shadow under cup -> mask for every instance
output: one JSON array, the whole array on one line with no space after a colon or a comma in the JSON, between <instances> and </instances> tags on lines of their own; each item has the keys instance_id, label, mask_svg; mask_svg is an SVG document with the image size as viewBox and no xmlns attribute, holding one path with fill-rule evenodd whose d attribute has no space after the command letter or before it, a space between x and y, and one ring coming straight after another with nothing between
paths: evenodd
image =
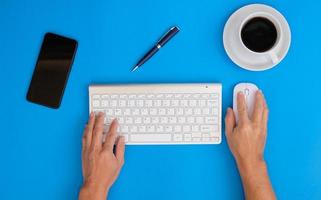
<instances>
[{"instance_id":1,"label":"shadow under cup","mask_svg":"<svg viewBox=\"0 0 321 200\"><path fill-rule=\"evenodd\" d=\"M277 41L278 36L278 32L276 27L274 23L267 18L262 16L258 16L250 19L246 22L244 24L242 28L241 29L241 38L244 45L250 50L254 52L261 53L267 52L268 51L273 48Z\"/></svg>"}]
</instances>

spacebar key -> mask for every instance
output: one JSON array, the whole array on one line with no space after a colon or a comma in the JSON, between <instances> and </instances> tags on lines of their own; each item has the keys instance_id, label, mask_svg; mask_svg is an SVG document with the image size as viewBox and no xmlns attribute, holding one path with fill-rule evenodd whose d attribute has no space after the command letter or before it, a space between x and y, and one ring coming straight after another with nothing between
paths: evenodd
<instances>
[{"instance_id":1,"label":"spacebar key","mask_svg":"<svg viewBox=\"0 0 321 200\"><path fill-rule=\"evenodd\" d=\"M171 134L150 134L147 133L143 134L130 134L130 142L143 142L141 143L148 142L153 142L157 143L170 142L171 140Z\"/></svg>"}]
</instances>

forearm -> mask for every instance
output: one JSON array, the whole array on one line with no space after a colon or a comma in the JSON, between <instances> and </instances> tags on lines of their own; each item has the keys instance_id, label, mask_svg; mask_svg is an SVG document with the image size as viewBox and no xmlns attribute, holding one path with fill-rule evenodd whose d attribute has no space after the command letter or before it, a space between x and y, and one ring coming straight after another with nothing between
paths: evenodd
<instances>
[{"instance_id":1,"label":"forearm","mask_svg":"<svg viewBox=\"0 0 321 200\"><path fill-rule=\"evenodd\" d=\"M240 162L237 163L243 184L245 195L247 200L275 200L276 198L275 194L274 193L273 188L268 175L267 164L263 161L259 161L254 164L253 163L249 164Z\"/></svg>"}]
</instances>

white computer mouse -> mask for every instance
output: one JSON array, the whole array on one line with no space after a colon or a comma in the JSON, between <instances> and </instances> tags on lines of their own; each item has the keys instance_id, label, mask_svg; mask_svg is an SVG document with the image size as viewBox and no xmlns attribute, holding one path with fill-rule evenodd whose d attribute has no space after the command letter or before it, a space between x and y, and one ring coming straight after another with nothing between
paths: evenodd
<instances>
[{"instance_id":1,"label":"white computer mouse","mask_svg":"<svg viewBox=\"0 0 321 200\"><path fill-rule=\"evenodd\" d=\"M246 103L249 116L251 118L253 111L255 100L255 95L258 90L258 88L255 84L249 83L239 83L234 87L233 96L233 109L235 114L236 120L236 122L238 122L238 118L237 103L237 94L242 91L245 96Z\"/></svg>"}]
</instances>

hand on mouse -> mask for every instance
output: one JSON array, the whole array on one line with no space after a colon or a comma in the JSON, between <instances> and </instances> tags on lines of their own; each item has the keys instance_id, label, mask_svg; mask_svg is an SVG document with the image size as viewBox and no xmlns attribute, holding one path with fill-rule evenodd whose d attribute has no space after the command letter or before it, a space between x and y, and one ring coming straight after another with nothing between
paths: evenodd
<instances>
[{"instance_id":1,"label":"hand on mouse","mask_svg":"<svg viewBox=\"0 0 321 200\"><path fill-rule=\"evenodd\" d=\"M255 103L252 118L249 118L246 105L244 94L240 91L237 95L237 99L239 120L237 126L235 121L235 117L232 109L228 108L225 120L226 127L225 128L226 135L229 147L235 159L238 164L250 165L254 165L264 161L263 155L267 132L268 109L265 100L261 91L256 91Z\"/></svg>"},{"instance_id":2,"label":"hand on mouse","mask_svg":"<svg viewBox=\"0 0 321 200\"><path fill-rule=\"evenodd\" d=\"M231 151L235 159L242 179L243 185L245 191L246 199L275 199L275 197L272 186L268 177L267 168L264 158L264 149L266 141L267 133L268 109L263 95L261 91L256 91L254 110L251 118L249 118L244 95L241 91L237 95L237 103L239 122L236 124L234 113L232 109L228 108L225 120L225 131L228 144Z\"/></svg>"},{"instance_id":3,"label":"hand on mouse","mask_svg":"<svg viewBox=\"0 0 321 200\"><path fill-rule=\"evenodd\" d=\"M82 165L84 182L79 195L79 200L99 200L106 199L110 188L117 178L124 163L124 155L125 149L124 138L120 137L117 141L117 129L118 123L115 119L112 123L108 132L104 143L102 142L103 136L104 120L105 116L102 112L95 116L93 112L90 115L89 121L84 131L82 142ZM114 151L114 145L116 145L115 152Z\"/></svg>"}]
</instances>

